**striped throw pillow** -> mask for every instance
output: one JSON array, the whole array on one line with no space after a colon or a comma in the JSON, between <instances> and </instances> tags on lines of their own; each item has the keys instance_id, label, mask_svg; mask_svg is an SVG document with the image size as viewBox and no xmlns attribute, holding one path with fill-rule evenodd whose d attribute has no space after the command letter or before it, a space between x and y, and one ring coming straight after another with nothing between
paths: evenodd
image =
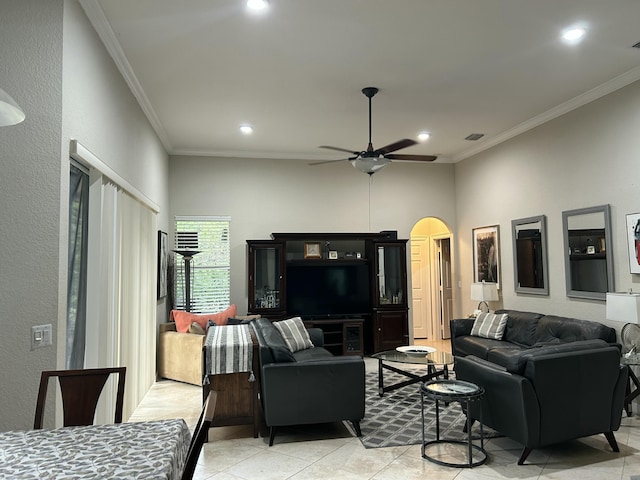
<instances>
[{"instance_id":1,"label":"striped throw pillow","mask_svg":"<svg viewBox=\"0 0 640 480\"><path fill-rule=\"evenodd\" d=\"M314 347L307 330L304 325L300 317L296 317L289 319L272 323L278 330L282 336L284 341L289 349L292 353L301 350Z\"/></svg>"},{"instance_id":2,"label":"striped throw pillow","mask_svg":"<svg viewBox=\"0 0 640 480\"><path fill-rule=\"evenodd\" d=\"M508 314L502 314L498 315L490 313L481 313L476 317L471 331L471 335L486 338L501 340L504 334L504 333L508 318Z\"/></svg>"}]
</instances>

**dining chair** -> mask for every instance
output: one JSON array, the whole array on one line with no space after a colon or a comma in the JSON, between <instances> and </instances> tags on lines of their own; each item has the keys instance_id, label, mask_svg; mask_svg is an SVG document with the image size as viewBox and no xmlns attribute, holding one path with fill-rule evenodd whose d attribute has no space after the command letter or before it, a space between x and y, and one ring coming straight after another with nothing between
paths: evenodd
<instances>
[{"instance_id":1,"label":"dining chair","mask_svg":"<svg viewBox=\"0 0 640 480\"><path fill-rule=\"evenodd\" d=\"M113 374L117 374L118 378L114 419L114 423L122 423L124 393L126 373L126 367L103 368L70 370L42 371L36 406L34 425L34 429L42 429L48 385L50 377L58 377L63 403L64 426L93 425L97 404L108 378Z\"/></svg>"},{"instance_id":2,"label":"dining chair","mask_svg":"<svg viewBox=\"0 0 640 480\"><path fill-rule=\"evenodd\" d=\"M184 470L182 474L181 480L191 480L193 476L198 459L202 448L208 436L208 432L214 418L214 414L217 398L217 392L212 390L209 393L206 399L200 416L191 439Z\"/></svg>"}]
</instances>

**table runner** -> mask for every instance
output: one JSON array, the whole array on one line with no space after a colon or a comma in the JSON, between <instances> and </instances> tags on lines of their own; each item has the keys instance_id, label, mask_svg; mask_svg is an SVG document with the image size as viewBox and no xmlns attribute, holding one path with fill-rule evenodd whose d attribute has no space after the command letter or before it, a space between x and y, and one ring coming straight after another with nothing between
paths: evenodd
<instances>
[{"instance_id":1,"label":"table runner","mask_svg":"<svg viewBox=\"0 0 640 480\"><path fill-rule=\"evenodd\" d=\"M191 436L186 423L181 419L129 423L4 432L0 433L0 478L16 480L39 479L91 480L120 479L151 479L180 480L185 463Z\"/></svg>"},{"instance_id":2,"label":"table runner","mask_svg":"<svg viewBox=\"0 0 640 480\"><path fill-rule=\"evenodd\" d=\"M206 370L205 375L225 374L243 372L251 372L252 368L252 363L253 345L248 325L229 325L225 326L209 327L205 341L205 363Z\"/></svg>"}]
</instances>

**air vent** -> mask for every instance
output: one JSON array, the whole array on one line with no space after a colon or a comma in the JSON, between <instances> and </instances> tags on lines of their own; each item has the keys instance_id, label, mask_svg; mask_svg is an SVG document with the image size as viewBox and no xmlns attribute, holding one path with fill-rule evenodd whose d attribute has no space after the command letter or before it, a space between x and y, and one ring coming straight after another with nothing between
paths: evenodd
<instances>
[{"instance_id":1,"label":"air vent","mask_svg":"<svg viewBox=\"0 0 640 480\"><path fill-rule=\"evenodd\" d=\"M632 48L636 48L640 49L640 42L637 43L633 45L632 44Z\"/></svg>"},{"instance_id":2,"label":"air vent","mask_svg":"<svg viewBox=\"0 0 640 480\"><path fill-rule=\"evenodd\" d=\"M474 133L473 133L464 138L466 139L465 140L471 141L475 141L478 140L484 136L484 134Z\"/></svg>"}]
</instances>

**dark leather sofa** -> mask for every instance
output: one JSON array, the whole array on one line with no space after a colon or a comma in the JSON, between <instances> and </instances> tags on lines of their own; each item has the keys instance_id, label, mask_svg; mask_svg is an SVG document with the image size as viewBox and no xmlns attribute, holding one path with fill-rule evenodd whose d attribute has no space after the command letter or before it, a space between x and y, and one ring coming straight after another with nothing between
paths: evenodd
<instances>
[{"instance_id":1,"label":"dark leather sofa","mask_svg":"<svg viewBox=\"0 0 640 480\"><path fill-rule=\"evenodd\" d=\"M358 436L361 434L359 421L365 416L365 367L363 358L355 356L334 356L323 347L323 333L321 329L315 328L308 329L314 347L292 353L287 347L280 333L269 320L262 318L252 323L259 346L261 399L265 422L270 429L269 446L273 445L277 427L282 426L333 422L346 420L351 421Z\"/></svg>"},{"instance_id":2,"label":"dark leather sofa","mask_svg":"<svg viewBox=\"0 0 640 480\"><path fill-rule=\"evenodd\" d=\"M613 432L620 428L628 368L620 365L620 349L615 343L615 330L594 322L524 312L502 311L509 314L507 329L513 330L500 341L475 337L464 340L468 319L452 320L452 346L456 355L455 368L456 379L470 381L485 388L485 394L481 402L471 407L469 414L472 420L482 419L482 423L525 446L517 463L522 465L533 449L584 437L604 433L613 451L619 451ZM583 337L600 337L588 339Z\"/></svg>"}]
</instances>

